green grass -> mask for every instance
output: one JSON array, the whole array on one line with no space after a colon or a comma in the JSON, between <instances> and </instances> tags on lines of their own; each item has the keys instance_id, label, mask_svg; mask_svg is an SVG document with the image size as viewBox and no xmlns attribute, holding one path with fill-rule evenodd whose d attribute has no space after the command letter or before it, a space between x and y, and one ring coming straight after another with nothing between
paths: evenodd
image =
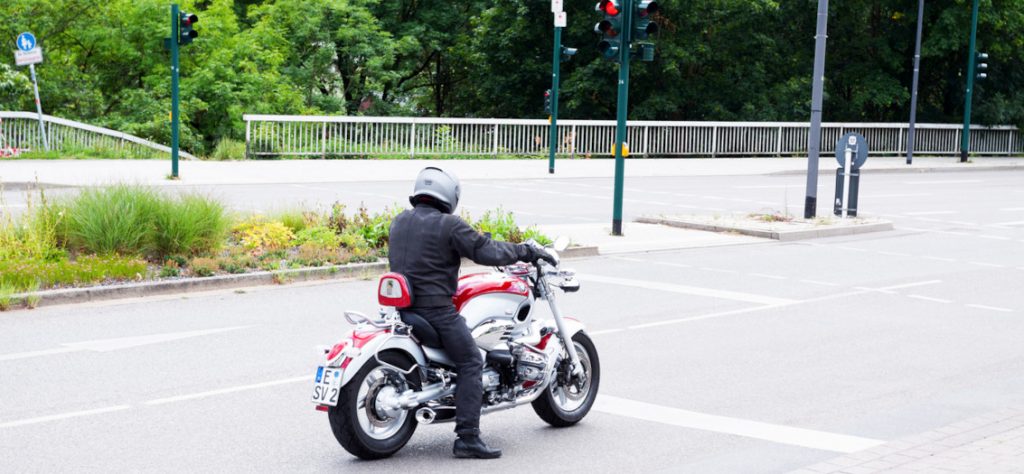
<instances>
[{"instance_id":1,"label":"green grass","mask_svg":"<svg viewBox=\"0 0 1024 474\"><path fill-rule=\"evenodd\" d=\"M67 145L57 149L53 149L48 151L39 149L21 153L13 159L30 159L45 160L68 159L168 159L170 154L134 145L129 145L123 148L98 146L86 147L74 145Z\"/></svg>"},{"instance_id":2,"label":"green grass","mask_svg":"<svg viewBox=\"0 0 1024 474\"><path fill-rule=\"evenodd\" d=\"M224 207L220 202L200 195L186 195L177 200L162 199L154 209L152 232L149 238L149 248L152 253L161 258L173 255L195 256L212 252L223 246L230 227L230 220Z\"/></svg>"},{"instance_id":3,"label":"green grass","mask_svg":"<svg viewBox=\"0 0 1024 474\"><path fill-rule=\"evenodd\" d=\"M153 217L162 203L161 199L155 191L140 186L124 185L116 185L111 187L83 190L70 204L68 226L69 243L75 248L91 254L101 254L141 255L147 246L149 237L153 234Z\"/></svg>"},{"instance_id":4,"label":"green grass","mask_svg":"<svg viewBox=\"0 0 1024 474\"><path fill-rule=\"evenodd\" d=\"M129 280L145 278L148 274L146 261L131 257L90 255L80 257L73 261L65 259L51 261L37 260L0 260L0 285L6 285L20 291L26 291L32 288L47 288L57 286L67 286L100 283L109 280Z\"/></svg>"},{"instance_id":5,"label":"green grass","mask_svg":"<svg viewBox=\"0 0 1024 474\"><path fill-rule=\"evenodd\" d=\"M240 160L245 159L246 147L246 143L229 138L222 138L218 142L209 158L211 160L223 161L232 160Z\"/></svg>"}]
</instances>

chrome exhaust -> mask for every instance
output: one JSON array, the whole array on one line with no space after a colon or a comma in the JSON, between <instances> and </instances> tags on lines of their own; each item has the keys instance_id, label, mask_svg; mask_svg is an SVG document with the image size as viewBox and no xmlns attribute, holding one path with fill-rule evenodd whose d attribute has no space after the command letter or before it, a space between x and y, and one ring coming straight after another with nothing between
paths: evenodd
<instances>
[{"instance_id":1,"label":"chrome exhaust","mask_svg":"<svg viewBox=\"0 0 1024 474\"><path fill-rule=\"evenodd\" d=\"M423 424L432 424L436 417L436 412L432 409L428 407L418 409L415 413L415 417L418 423Z\"/></svg>"}]
</instances>

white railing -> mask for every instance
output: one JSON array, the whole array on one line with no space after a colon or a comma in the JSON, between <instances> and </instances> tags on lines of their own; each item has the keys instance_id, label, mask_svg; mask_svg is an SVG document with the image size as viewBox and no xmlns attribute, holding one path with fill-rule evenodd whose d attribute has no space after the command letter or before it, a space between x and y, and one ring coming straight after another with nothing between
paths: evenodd
<instances>
[{"instance_id":1,"label":"white railing","mask_svg":"<svg viewBox=\"0 0 1024 474\"><path fill-rule=\"evenodd\" d=\"M65 119L44 115L44 123L49 144L51 150L66 151L87 151L92 155L108 158L170 158L170 148L129 134ZM29 112L8 112L0 111L0 128L6 141L0 146L28 150L43 150L43 142L40 135L40 127L37 114ZM180 157L187 159L196 159L193 155L180 151Z\"/></svg>"},{"instance_id":2,"label":"white railing","mask_svg":"<svg viewBox=\"0 0 1024 474\"><path fill-rule=\"evenodd\" d=\"M506 119L464 119L384 117L243 115L246 125L246 153L249 158L285 157L316 157L320 158L372 156L402 158L428 157L444 155L466 157L547 155L548 149L548 121L542 120ZM721 156L753 157L806 155L809 124L800 122L684 122L630 121L627 142L632 156L653 157ZM855 131L867 138L872 155L900 155L906 153L907 123L823 123L822 128L823 153L834 153L834 143L847 132ZM573 156L610 156L615 130L615 121L559 120L557 154ZM1024 145L1015 126L971 126L971 152L988 155L1024 155ZM959 153L962 126L950 124L917 124L915 132L915 153L926 155L954 155Z\"/></svg>"}]
</instances>

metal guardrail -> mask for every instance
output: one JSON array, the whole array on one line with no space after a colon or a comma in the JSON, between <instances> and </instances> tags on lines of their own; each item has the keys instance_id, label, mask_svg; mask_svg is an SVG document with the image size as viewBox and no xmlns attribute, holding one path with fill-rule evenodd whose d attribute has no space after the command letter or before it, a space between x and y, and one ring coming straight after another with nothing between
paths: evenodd
<instances>
[{"instance_id":1,"label":"metal guardrail","mask_svg":"<svg viewBox=\"0 0 1024 474\"><path fill-rule=\"evenodd\" d=\"M121 132L60 118L44 115L44 123L51 150L61 150L84 149L102 153L109 152L111 158L135 157L140 158L158 157L163 156L152 152L166 153L169 159L170 147ZM8 112L0 111L0 128L7 142L2 145L20 149L42 150L43 146L37 114L29 112ZM193 155L181 151L180 156L189 159L196 159Z\"/></svg>"},{"instance_id":2,"label":"metal guardrail","mask_svg":"<svg viewBox=\"0 0 1024 474\"><path fill-rule=\"evenodd\" d=\"M549 141L547 120L418 118L395 117L243 115L246 125L246 158L287 157L356 157L367 156L409 158L446 155L470 157L546 155ZM631 121L627 130L631 156L654 157L764 157L806 155L809 125L801 122L685 122ZM615 128L615 121L558 120L558 154L576 157L610 156ZM846 132L856 131L866 138L874 155L900 155L906 153L907 123L823 123L822 128L823 153L832 153L834 145ZM1024 142L1015 126L971 127L971 152L989 155L1024 155ZM915 153L923 155L958 155L962 126L953 124L916 124Z\"/></svg>"}]
</instances>

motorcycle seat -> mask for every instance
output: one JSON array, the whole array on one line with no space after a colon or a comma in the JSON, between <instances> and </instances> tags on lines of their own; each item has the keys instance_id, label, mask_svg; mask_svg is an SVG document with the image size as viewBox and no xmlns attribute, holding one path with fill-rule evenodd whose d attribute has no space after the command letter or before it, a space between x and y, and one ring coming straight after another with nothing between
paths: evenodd
<instances>
[{"instance_id":1,"label":"motorcycle seat","mask_svg":"<svg viewBox=\"0 0 1024 474\"><path fill-rule=\"evenodd\" d=\"M400 311L400 316L403 322L412 326L412 333L415 338L421 342L424 346L436 348L443 348L440 337L435 328L426 320L421 316L414 312L406 311Z\"/></svg>"}]
</instances>

